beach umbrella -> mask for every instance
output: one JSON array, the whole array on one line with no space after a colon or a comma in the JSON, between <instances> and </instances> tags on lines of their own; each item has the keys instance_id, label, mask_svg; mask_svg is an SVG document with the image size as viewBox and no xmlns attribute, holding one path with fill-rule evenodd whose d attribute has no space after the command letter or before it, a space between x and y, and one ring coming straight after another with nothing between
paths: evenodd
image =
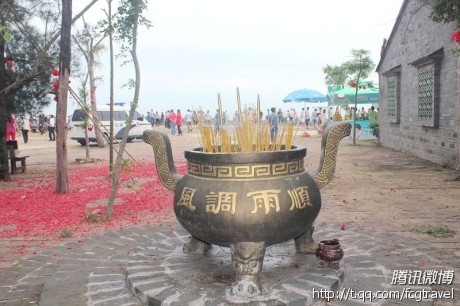
<instances>
[{"instance_id":1,"label":"beach umbrella","mask_svg":"<svg viewBox=\"0 0 460 306\"><path fill-rule=\"evenodd\" d=\"M344 88L333 93L331 101L331 105L340 105L345 103L350 104L355 104L356 87L348 86ZM358 92L357 101L358 104L371 104L378 103L380 98L379 95L379 88L375 86L371 87L365 85L365 88L358 88Z\"/></svg>"},{"instance_id":2,"label":"beach umbrella","mask_svg":"<svg viewBox=\"0 0 460 306\"><path fill-rule=\"evenodd\" d=\"M283 102L287 103L288 102L325 102L326 100L326 96L320 92L313 90L304 88L304 89L297 90L292 92L283 99Z\"/></svg>"}]
</instances>

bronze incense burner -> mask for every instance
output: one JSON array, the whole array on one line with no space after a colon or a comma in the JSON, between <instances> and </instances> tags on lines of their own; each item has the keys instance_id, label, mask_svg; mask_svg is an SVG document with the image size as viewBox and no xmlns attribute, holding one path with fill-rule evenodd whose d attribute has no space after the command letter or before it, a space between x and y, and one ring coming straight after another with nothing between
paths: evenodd
<instances>
[{"instance_id":1,"label":"bronze incense burner","mask_svg":"<svg viewBox=\"0 0 460 306\"><path fill-rule=\"evenodd\" d=\"M184 245L184 251L207 253L212 244L231 248L232 264L237 277L231 288L231 293L245 297L252 297L261 293L259 273L262 269L264 256L266 247L294 239L297 253L314 253L315 249L312 238L313 224L321 208L321 197L319 189L332 179L335 171L336 157L340 140L350 133L350 123L341 123L329 127L323 134L320 167L313 173L308 173L304 168L304 159L306 155L306 148L296 147L286 150L240 153L203 153L200 148L185 151L188 173L183 176L177 174L173 161L171 147L168 136L152 130L144 131L144 141L153 147L157 169L161 182L169 189L174 191L174 212L179 222L192 236L191 241Z\"/></svg>"}]
</instances>

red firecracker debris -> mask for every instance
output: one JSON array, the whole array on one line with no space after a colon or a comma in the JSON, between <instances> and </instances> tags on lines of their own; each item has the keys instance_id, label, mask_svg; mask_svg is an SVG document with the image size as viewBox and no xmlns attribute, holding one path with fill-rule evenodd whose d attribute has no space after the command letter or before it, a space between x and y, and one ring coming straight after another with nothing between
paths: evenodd
<instances>
[{"instance_id":1,"label":"red firecracker debris","mask_svg":"<svg viewBox=\"0 0 460 306\"><path fill-rule=\"evenodd\" d=\"M31 245L37 240L62 241L61 235L63 228L72 231L72 237L77 237L79 243L83 242L82 238L93 233L117 229L137 225L146 225L159 218L170 215L173 209L173 192L167 189L156 179L157 175L154 163L135 163L129 166L129 171L121 171L120 176L120 186L117 193L117 200L122 204L114 205L113 217L110 221L89 222L86 214L95 210L99 210L101 215L105 214L112 182L106 164L88 168L77 168L69 170L69 183L70 191L66 194L56 194L55 189L55 171L46 172L40 179L34 178L19 179L15 178L9 183L13 188L0 191L0 238L8 239L21 237L26 242L17 250L21 255L25 251L32 255ZM138 190L134 192L128 188L123 188L123 183L134 181L142 182L137 186ZM186 162L179 162L177 172L186 173ZM97 207L86 205L100 203Z\"/></svg>"}]
</instances>

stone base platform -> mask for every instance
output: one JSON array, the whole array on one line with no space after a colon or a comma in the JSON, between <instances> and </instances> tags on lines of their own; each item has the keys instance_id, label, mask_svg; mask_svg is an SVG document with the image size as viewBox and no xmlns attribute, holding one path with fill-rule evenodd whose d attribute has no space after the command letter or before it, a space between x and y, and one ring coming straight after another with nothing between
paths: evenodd
<instances>
[{"instance_id":1,"label":"stone base platform","mask_svg":"<svg viewBox=\"0 0 460 306\"><path fill-rule=\"evenodd\" d=\"M248 299L231 294L229 289L235 278L231 262L231 256L229 248L214 246L207 255L184 253L181 246L189 240L189 234L180 229L172 240L155 243L150 246L139 247L132 251L135 258L127 265L126 272L128 286L131 292L147 305L226 305L230 304L255 305L309 305L314 301L313 290L339 290L344 277L343 261L339 262L341 267L337 270L327 267L321 268L320 263L314 254L296 254L293 241L268 247L266 251L262 271L260 275L262 286L262 294L256 298Z\"/></svg>"},{"instance_id":2,"label":"stone base platform","mask_svg":"<svg viewBox=\"0 0 460 306\"><path fill-rule=\"evenodd\" d=\"M339 238L345 255L338 270L321 270L314 255L303 256L294 254L294 244L290 242L267 249L261 279L263 293L259 300L250 301L236 298L229 294L229 286L234 280L229 249L216 247L206 256L182 253L182 246L190 237L176 221L170 224L128 228L90 236L80 241L69 242L46 250L39 254L30 257L9 268L0 271L0 305L39 305L43 306L80 305L96 306L111 305L138 306L145 305L186 305L195 306L210 305L282 305L355 306L364 305L393 306L397 305L436 306L458 306L458 295L460 291L460 281L456 276L451 284L392 285L395 271L458 271L459 258L454 254L446 252L429 244L384 232L370 232L351 226L344 230L334 224L315 224L315 241ZM419 301L409 296L381 297L374 295L378 292L406 292L409 287L412 293L428 290L453 293L450 297L435 299L430 296ZM330 301L313 298L313 288L343 292L345 298L332 297Z\"/></svg>"}]
</instances>

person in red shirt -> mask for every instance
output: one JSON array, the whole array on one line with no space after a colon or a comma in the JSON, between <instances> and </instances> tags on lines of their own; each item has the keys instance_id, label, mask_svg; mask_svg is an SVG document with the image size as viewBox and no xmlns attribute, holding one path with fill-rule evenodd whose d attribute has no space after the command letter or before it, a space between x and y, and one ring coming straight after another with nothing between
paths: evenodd
<instances>
[{"instance_id":1,"label":"person in red shirt","mask_svg":"<svg viewBox=\"0 0 460 306\"><path fill-rule=\"evenodd\" d=\"M7 121L7 125L6 140L9 141L15 141L16 139L16 119L14 115L10 115Z\"/></svg>"},{"instance_id":2,"label":"person in red shirt","mask_svg":"<svg viewBox=\"0 0 460 306\"><path fill-rule=\"evenodd\" d=\"M175 135L176 133L176 124L177 116L174 112L173 108L170 112L169 117L169 121L170 129L172 133L172 135Z\"/></svg>"},{"instance_id":3,"label":"person in red shirt","mask_svg":"<svg viewBox=\"0 0 460 306\"><path fill-rule=\"evenodd\" d=\"M178 108L176 118L176 123L178 130L177 128L178 132L178 135L182 135L181 124L182 126L182 116L180 111Z\"/></svg>"}]
</instances>

